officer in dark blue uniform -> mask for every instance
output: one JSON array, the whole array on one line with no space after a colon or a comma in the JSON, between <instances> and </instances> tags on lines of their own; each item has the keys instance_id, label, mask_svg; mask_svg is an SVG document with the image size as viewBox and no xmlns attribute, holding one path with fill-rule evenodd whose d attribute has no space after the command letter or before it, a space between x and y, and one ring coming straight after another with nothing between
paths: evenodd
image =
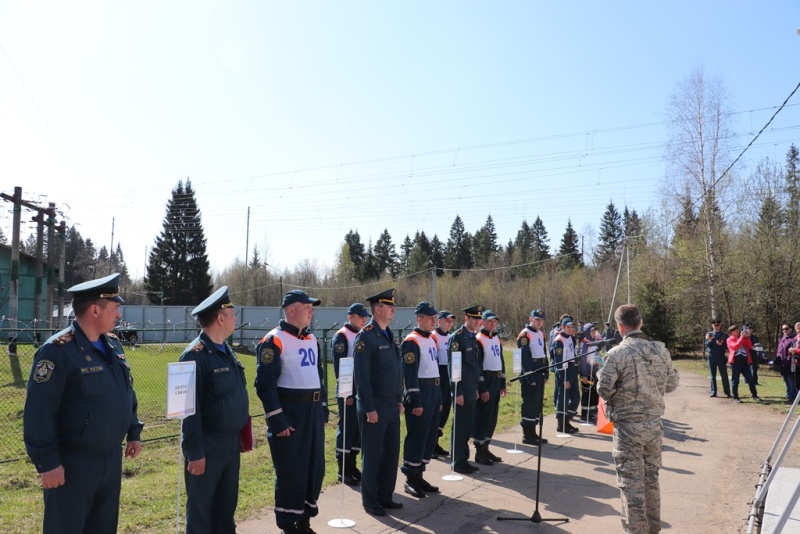
<instances>
[{"instance_id":1,"label":"officer in dark blue uniform","mask_svg":"<svg viewBox=\"0 0 800 534\"><path fill-rule=\"evenodd\" d=\"M141 452L140 434L143 425L137 418L137 403L130 368L119 340L112 333L120 316L119 273L104 278L79 284L69 289L73 296L72 304L76 318L70 326L48 339L35 355L27 388L23 422L26 450L41 477L44 493L43 533L115 533L117 529L122 471L122 440L127 438L124 456L134 458Z\"/></svg>"},{"instance_id":2,"label":"officer in dark blue uniform","mask_svg":"<svg viewBox=\"0 0 800 534\"><path fill-rule=\"evenodd\" d=\"M267 435L276 476L275 489L275 505L276 523L284 534L313 534L309 519L318 515L318 502L324 475L324 425L328 417L327 394L323 386L321 353L315 336L308 330L313 318L313 307L321 303L319 299L312 298L300 290L292 290L285 294L282 303L285 319L262 339L257 348L256 388L267 418Z\"/></svg>"},{"instance_id":3,"label":"officer in dark blue uniform","mask_svg":"<svg viewBox=\"0 0 800 534\"><path fill-rule=\"evenodd\" d=\"M478 467L469 463L469 439L473 432L475 404L478 396L478 383L482 373L482 368L479 360L476 333L480 327L482 314L484 310L483 306L478 305L463 309L465 316L465 322L451 337L448 350L451 382L451 389L455 398L456 407L451 432L453 468L457 472L463 474L471 474L478 471ZM452 356L454 352L461 352L461 381L452 383Z\"/></svg>"},{"instance_id":4,"label":"officer in dark blue uniform","mask_svg":"<svg viewBox=\"0 0 800 534\"><path fill-rule=\"evenodd\" d=\"M479 398L476 402L473 441L476 451L475 462L485 465L492 465L496 462L502 462L502 458L492 453L489 448L497 422L499 411L500 398L506 396L505 362L504 364L502 344L496 330L498 320L496 313L491 310L485 310L482 315L482 326L477 336L478 356L482 371L478 386Z\"/></svg>"},{"instance_id":5,"label":"officer in dark blue uniform","mask_svg":"<svg viewBox=\"0 0 800 534\"><path fill-rule=\"evenodd\" d=\"M521 414L521 424L523 431L523 443L534 445L540 445L549 441L538 434L536 428L542 416L544 389L549 376L549 363L547 359L547 349L545 345L545 334L543 330L545 315L544 311L540 309L534 309L529 315L529 323L520 333L517 338L517 345L521 350L521 368L522 374L527 374L520 380L522 397Z\"/></svg>"},{"instance_id":6,"label":"officer in dark blue uniform","mask_svg":"<svg viewBox=\"0 0 800 534\"><path fill-rule=\"evenodd\" d=\"M404 487L405 492L417 498L426 498L426 492L438 493L440 489L424 480L423 473L432 456L438 437L438 416L441 409L441 395L438 362L438 343L433 333L437 312L429 302L422 301L417 306L415 311L417 326L404 340L401 347L404 362L405 392L403 400L407 433L404 444L402 472L406 475L407 481Z\"/></svg>"},{"instance_id":7,"label":"officer in dark blue uniform","mask_svg":"<svg viewBox=\"0 0 800 534\"><path fill-rule=\"evenodd\" d=\"M249 410L244 367L225 341L235 330L236 317L228 293L228 286L223 286L206 299L192 311L202 329L200 335L190 343L179 359L183 362L196 361L196 412L182 422L182 447L185 459L185 481L187 492L186 521L186 533L236 533L234 516L238 500L241 442L240 433L249 421Z\"/></svg>"},{"instance_id":8,"label":"officer in dark blue uniform","mask_svg":"<svg viewBox=\"0 0 800 534\"><path fill-rule=\"evenodd\" d=\"M577 413L577 409L580 403L580 391L578 380L580 359L578 354L575 339L576 328L573 319L567 315L561 322L559 333L555 336L550 349L551 353L552 363L555 367L555 387L554 398L556 407L557 427L557 432L576 433L580 430L569 423Z\"/></svg>"},{"instance_id":9,"label":"officer in dark blue uniform","mask_svg":"<svg viewBox=\"0 0 800 534\"><path fill-rule=\"evenodd\" d=\"M361 442L356 410L355 398L352 394L345 399L339 396L339 363L341 358L348 357L353 358L356 334L364 327L371 316L362 303L353 303L348 310L348 321L333 337L331 344L334 357L334 371L337 382L336 396L339 415L336 437L336 455L338 466L337 478L346 484L353 486L358 484L361 479L361 473L357 466L357 457L361 447Z\"/></svg>"},{"instance_id":10,"label":"officer in dark blue uniform","mask_svg":"<svg viewBox=\"0 0 800 534\"><path fill-rule=\"evenodd\" d=\"M403 374L400 350L389 328L395 314L394 290L391 289L367 298L373 318L359 333L355 340L354 372L356 385L357 411L362 441L362 505L370 515L382 516L386 515L385 509L400 509L403 504L393 501L393 492L396 484L400 445L400 414L402 410Z\"/></svg>"}]
</instances>

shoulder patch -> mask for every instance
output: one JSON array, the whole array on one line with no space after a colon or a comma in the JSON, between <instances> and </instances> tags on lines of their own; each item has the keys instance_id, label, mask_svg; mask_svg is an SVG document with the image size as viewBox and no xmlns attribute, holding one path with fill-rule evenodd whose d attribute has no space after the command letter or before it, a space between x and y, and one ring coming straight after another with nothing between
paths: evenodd
<instances>
[{"instance_id":1,"label":"shoulder patch","mask_svg":"<svg viewBox=\"0 0 800 534\"><path fill-rule=\"evenodd\" d=\"M404 357L405 363L409 364L413 364L415 361L415 353L413 352L405 352Z\"/></svg>"},{"instance_id":2,"label":"shoulder patch","mask_svg":"<svg viewBox=\"0 0 800 534\"><path fill-rule=\"evenodd\" d=\"M200 352L201 351L205 348L203 343L202 342L198 342L193 348L192 346L191 352L196 353Z\"/></svg>"},{"instance_id":3,"label":"shoulder patch","mask_svg":"<svg viewBox=\"0 0 800 534\"><path fill-rule=\"evenodd\" d=\"M345 352L345 347L344 343L336 343L334 347L334 352L338 354L340 354Z\"/></svg>"},{"instance_id":4,"label":"shoulder patch","mask_svg":"<svg viewBox=\"0 0 800 534\"><path fill-rule=\"evenodd\" d=\"M73 340L74 336L73 332L69 331L55 339L53 342L57 345L61 346Z\"/></svg>"},{"instance_id":5,"label":"shoulder patch","mask_svg":"<svg viewBox=\"0 0 800 534\"><path fill-rule=\"evenodd\" d=\"M454 340L451 340L449 347L452 352L456 352L459 350L459 346L460 347L458 342Z\"/></svg>"},{"instance_id":6,"label":"shoulder patch","mask_svg":"<svg viewBox=\"0 0 800 534\"><path fill-rule=\"evenodd\" d=\"M361 353L359 352L364 352L364 351L366 347L366 343L363 341L358 341L355 346L355 351Z\"/></svg>"},{"instance_id":7,"label":"shoulder patch","mask_svg":"<svg viewBox=\"0 0 800 534\"><path fill-rule=\"evenodd\" d=\"M555 354L558 355L562 355L563 351L563 348L561 347L556 347L555 350Z\"/></svg>"},{"instance_id":8,"label":"shoulder patch","mask_svg":"<svg viewBox=\"0 0 800 534\"><path fill-rule=\"evenodd\" d=\"M367 324L362 330L366 332L367 332L371 331L374 327L374 325L372 324Z\"/></svg>"},{"instance_id":9,"label":"shoulder patch","mask_svg":"<svg viewBox=\"0 0 800 534\"><path fill-rule=\"evenodd\" d=\"M526 346L529 344L529 340L527 336L528 335L524 335L520 337L519 341L521 346Z\"/></svg>"},{"instance_id":10,"label":"shoulder patch","mask_svg":"<svg viewBox=\"0 0 800 534\"><path fill-rule=\"evenodd\" d=\"M268 364L272 363L274 359L274 349L264 347L261 352L261 363Z\"/></svg>"},{"instance_id":11,"label":"shoulder patch","mask_svg":"<svg viewBox=\"0 0 800 534\"><path fill-rule=\"evenodd\" d=\"M43 383L48 381L51 377L54 370L55 366L53 362L49 360L40 360L37 364L35 369L33 373L33 380L38 383Z\"/></svg>"}]
</instances>

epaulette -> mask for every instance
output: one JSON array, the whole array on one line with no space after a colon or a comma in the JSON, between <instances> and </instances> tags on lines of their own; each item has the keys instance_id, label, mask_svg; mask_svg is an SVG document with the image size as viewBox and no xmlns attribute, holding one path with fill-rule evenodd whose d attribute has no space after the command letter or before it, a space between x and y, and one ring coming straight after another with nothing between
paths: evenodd
<instances>
[{"instance_id":1,"label":"epaulette","mask_svg":"<svg viewBox=\"0 0 800 534\"><path fill-rule=\"evenodd\" d=\"M368 332L372 330L374 326L372 325L374 324L367 324L363 329L363 331Z\"/></svg>"},{"instance_id":2,"label":"epaulette","mask_svg":"<svg viewBox=\"0 0 800 534\"><path fill-rule=\"evenodd\" d=\"M108 337L115 339L119 339L118 336L111 332L110 332L106 334Z\"/></svg>"},{"instance_id":3,"label":"epaulette","mask_svg":"<svg viewBox=\"0 0 800 534\"><path fill-rule=\"evenodd\" d=\"M68 343L74 339L74 335L72 331L68 331L62 335L57 338L53 340L53 343L57 345L62 346Z\"/></svg>"},{"instance_id":4,"label":"epaulette","mask_svg":"<svg viewBox=\"0 0 800 534\"><path fill-rule=\"evenodd\" d=\"M191 352L196 353L200 352L201 351L205 348L203 343L202 342L198 342L193 348L192 346Z\"/></svg>"}]
</instances>

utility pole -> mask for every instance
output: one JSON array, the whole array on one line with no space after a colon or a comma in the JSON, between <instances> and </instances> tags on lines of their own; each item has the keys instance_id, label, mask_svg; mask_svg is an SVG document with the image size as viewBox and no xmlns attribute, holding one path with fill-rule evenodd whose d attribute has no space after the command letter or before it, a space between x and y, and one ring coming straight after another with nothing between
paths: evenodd
<instances>
[{"instance_id":1,"label":"utility pole","mask_svg":"<svg viewBox=\"0 0 800 534\"><path fill-rule=\"evenodd\" d=\"M11 261L10 298L9 306L10 324L9 340L15 339L18 325L19 274L20 266L20 235L21 219L22 197L22 187L14 187L13 206L12 246Z\"/></svg>"},{"instance_id":2,"label":"utility pole","mask_svg":"<svg viewBox=\"0 0 800 534\"><path fill-rule=\"evenodd\" d=\"M48 236L47 259L48 268L47 279L47 291L46 295L47 315L47 326L52 327L53 294L55 278L55 267L54 263L55 255L54 235L55 227L55 203L50 202L47 209L48 217Z\"/></svg>"},{"instance_id":3,"label":"utility pole","mask_svg":"<svg viewBox=\"0 0 800 534\"><path fill-rule=\"evenodd\" d=\"M430 290L431 300L435 309L438 309L437 295L436 278L436 270L437 270L434 264L431 269L431 286Z\"/></svg>"},{"instance_id":4,"label":"utility pole","mask_svg":"<svg viewBox=\"0 0 800 534\"><path fill-rule=\"evenodd\" d=\"M111 246L109 252L109 261L110 263L109 268L109 272L113 272L112 268L113 264L112 260L114 253L114 241L115 221L115 217L112 217L111 243Z\"/></svg>"},{"instance_id":5,"label":"utility pole","mask_svg":"<svg viewBox=\"0 0 800 534\"><path fill-rule=\"evenodd\" d=\"M34 323L34 337L39 341L39 334L38 330L42 317L41 305L42 295L43 261L43 241L44 218L43 214L40 210L32 220L37 223L36 265L36 269L34 287L34 305L33 309Z\"/></svg>"},{"instance_id":6,"label":"utility pole","mask_svg":"<svg viewBox=\"0 0 800 534\"><path fill-rule=\"evenodd\" d=\"M250 219L250 208L248 205L247 211L247 215L246 236L246 245L245 262L245 266L249 265L248 264L249 242Z\"/></svg>"},{"instance_id":7,"label":"utility pole","mask_svg":"<svg viewBox=\"0 0 800 534\"><path fill-rule=\"evenodd\" d=\"M65 260L66 238L66 223L62 220L58 229L60 240L59 271L58 294L58 327L59 329L64 327L64 306L65 284Z\"/></svg>"}]
</instances>

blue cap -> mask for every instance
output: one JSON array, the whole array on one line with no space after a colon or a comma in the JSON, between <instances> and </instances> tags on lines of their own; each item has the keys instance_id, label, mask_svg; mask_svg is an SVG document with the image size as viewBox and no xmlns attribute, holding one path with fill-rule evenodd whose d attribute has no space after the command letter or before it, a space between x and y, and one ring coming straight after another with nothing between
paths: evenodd
<instances>
[{"instance_id":1,"label":"blue cap","mask_svg":"<svg viewBox=\"0 0 800 534\"><path fill-rule=\"evenodd\" d=\"M300 302L306 304L311 304L314 306L318 306L322 302L318 299L309 297L306 293L301 290L291 290L284 295L282 303L280 308L284 308L294 303Z\"/></svg>"},{"instance_id":2,"label":"blue cap","mask_svg":"<svg viewBox=\"0 0 800 534\"><path fill-rule=\"evenodd\" d=\"M390 289L377 294L366 298L367 301L371 303L381 303L396 306L394 299L395 291L394 289Z\"/></svg>"},{"instance_id":3,"label":"blue cap","mask_svg":"<svg viewBox=\"0 0 800 534\"><path fill-rule=\"evenodd\" d=\"M535 309L531 311L530 316L531 318L544 319L545 319L545 314L543 310L539 309Z\"/></svg>"},{"instance_id":4,"label":"blue cap","mask_svg":"<svg viewBox=\"0 0 800 534\"><path fill-rule=\"evenodd\" d=\"M210 312L215 312L220 309L230 307L234 307L229 298L227 286L223 286L208 297L192 310L191 315L196 316Z\"/></svg>"},{"instance_id":5,"label":"blue cap","mask_svg":"<svg viewBox=\"0 0 800 534\"><path fill-rule=\"evenodd\" d=\"M438 319L448 318L452 318L456 317L450 312L446 310L440 310L437 316Z\"/></svg>"},{"instance_id":6,"label":"blue cap","mask_svg":"<svg viewBox=\"0 0 800 534\"><path fill-rule=\"evenodd\" d=\"M357 315L361 317L371 317L371 315L366 309L364 305L360 303L354 303L350 305L348 311L348 315L352 314Z\"/></svg>"},{"instance_id":7,"label":"blue cap","mask_svg":"<svg viewBox=\"0 0 800 534\"><path fill-rule=\"evenodd\" d=\"M415 315L434 316L438 314L437 310L427 301L421 301L416 307L415 311Z\"/></svg>"},{"instance_id":8,"label":"blue cap","mask_svg":"<svg viewBox=\"0 0 800 534\"><path fill-rule=\"evenodd\" d=\"M484 307L480 305L469 307L462 310L466 316L473 318L482 318L482 314L484 310Z\"/></svg>"},{"instance_id":9,"label":"blue cap","mask_svg":"<svg viewBox=\"0 0 800 534\"><path fill-rule=\"evenodd\" d=\"M99 279L84 282L71 287L67 291L71 293L74 301L83 301L105 299L120 303L124 303L124 299L119 296L120 292L119 283L120 274L116 273Z\"/></svg>"},{"instance_id":10,"label":"blue cap","mask_svg":"<svg viewBox=\"0 0 800 534\"><path fill-rule=\"evenodd\" d=\"M596 323L590 322L589 323L585 323L582 328L584 332L588 335L592 329L596 328Z\"/></svg>"},{"instance_id":11,"label":"blue cap","mask_svg":"<svg viewBox=\"0 0 800 534\"><path fill-rule=\"evenodd\" d=\"M566 326L571 324L574 325L574 320L570 317L565 317L561 322L561 327Z\"/></svg>"},{"instance_id":12,"label":"blue cap","mask_svg":"<svg viewBox=\"0 0 800 534\"><path fill-rule=\"evenodd\" d=\"M482 319L485 320L493 319L497 319L497 317L496 313L491 310L485 310L482 315Z\"/></svg>"}]
</instances>

